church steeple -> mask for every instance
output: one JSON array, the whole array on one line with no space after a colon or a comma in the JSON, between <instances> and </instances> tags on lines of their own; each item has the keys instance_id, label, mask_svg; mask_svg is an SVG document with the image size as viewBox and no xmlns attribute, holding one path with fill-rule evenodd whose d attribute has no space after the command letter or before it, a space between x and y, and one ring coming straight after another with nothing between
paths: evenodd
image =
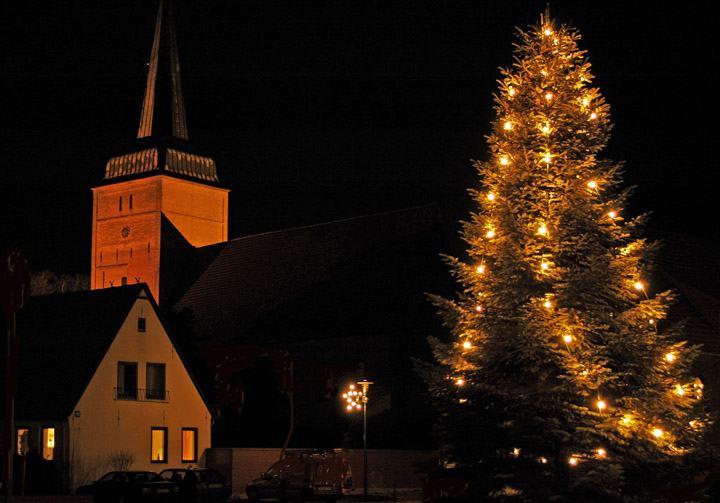
<instances>
[{"instance_id":1,"label":"church steeple","mask_svg":"<svg viewBox=\"0 0 720 503\"><path fill-rule=\"evenodd\" d=\"M218 182L217 172L215 162L209 157L191 153L189 145L184 100L180 80L180 70L175 27L171 0L160 0L149 65L146 88L137 137L139 149L131 153L112 158L107 163L104 177L106 181L117 178L150 176L156 174L164 174L213 184Z\"/></svg>"},{"instance_id":2,"label":"church steeple","mask_svg":"<svg viewBox=\"0 0 720 503\"><path fill-rule=\"evenodd\" d=\"M181 84L179 62L172 4L170 0L160 0L149 66L148 75L138 134L138 139L150 137L161 139L172 137L188 141L188 136L184 102Z\"/></svg>"},{"instance_id":3,"label":"church steeple","mask_svg":"<svg viewBox=\"0 0 720 503\"><path fill-rule=\"evenodd\" d=\"M193 153L189 146L184 103L180 77L176 35L171 0L160 0L135 151L109 159L106 165L103 183L93 189L93 212L91 289L103 288L138 282L146 282L160 305L172 297L174 287L182 277L187 257L192 254L192 249L228 241L228 190L219 187L215 163L211 158Z\"/></svg>"}]
</instances>

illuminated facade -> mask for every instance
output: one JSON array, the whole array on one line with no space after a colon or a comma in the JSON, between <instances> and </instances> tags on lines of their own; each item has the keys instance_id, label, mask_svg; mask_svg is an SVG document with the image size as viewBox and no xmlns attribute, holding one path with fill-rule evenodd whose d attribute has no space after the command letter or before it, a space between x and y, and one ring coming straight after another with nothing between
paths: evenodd
<instances>
[{"instance_id":1,"label":"illuminated facade","mask_svg":"<svg viewBox=\"0 0 720 503\"><path fill-rule=\"evenodd\" d=\"M57 491L71 489L97 479L100 475L117 467L118 457L132 460L132 469L158 471L170 467L204 464L204 451L211 446L211 413L178 348L157 313L157 306L145 285L133 285L120 288L40 296L18 315L23 327L23 352L18 363L18 400L16 406L16 453L34 460L38 455L48 462L47 473L41 474L30 471L27 476L28 483L53 483L42 490ZM32 486L30 492L38 492L38 486Z\"/></svg>"},{"instance_id":2,"label":"illuminated facade","mask_svg":"<svg viewBox=\"0 0 720 503\"><path fill-rule=\"evenodd\" d=\"M91 288L96 289L145 282L159 303L162 299L161 282L164 256L172 247L165 234L175 235L175 229L191 247L200 247L227 241L228 191L219 187L215 163L212 159L189 151L187 129L171 3L161 1L158 14L137 138L138 147L136 151L110 159L106 166L103 185L93 188L93 208Z\"/></svg>"}]
</instances>

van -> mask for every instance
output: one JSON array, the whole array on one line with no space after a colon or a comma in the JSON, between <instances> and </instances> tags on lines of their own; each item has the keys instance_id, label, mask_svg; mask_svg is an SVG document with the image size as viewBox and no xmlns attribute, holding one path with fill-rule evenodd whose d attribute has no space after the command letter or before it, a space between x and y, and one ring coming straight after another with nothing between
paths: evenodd
<instances>
[{"instance_id":1,"label":"van","mask_svg":"<svg viewBox=\"0 0 720 503\"><path fill-rule=\"evenodd\" d=\"M267 471L262 473L260 478L252 481L246 487L247 498L251 501L258 501L266 499L271 499L301 503L315 501L334 502L345 493L351 491L353 486L351 469L349 459L338 450L329 451L323 450L297 450L285 452L285 457L272 465Z\"/></svg>"}]
</instances>

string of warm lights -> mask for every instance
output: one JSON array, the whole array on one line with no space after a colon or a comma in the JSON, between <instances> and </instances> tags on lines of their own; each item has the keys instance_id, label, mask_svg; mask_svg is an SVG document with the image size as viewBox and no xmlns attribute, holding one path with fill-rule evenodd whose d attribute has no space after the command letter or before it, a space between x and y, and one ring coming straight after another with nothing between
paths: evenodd
<instances>
[{"instance_id":1,"label":"string of warm lights","mask_svg":"<svg viewBox=\"0 0 720 503\"><path fill-rule=\"evenodd\" d=\"M476 298L471 299L476 321L486 317L499 317L500 313L488 312L478 299L491 294L482 290L482 286L491 284L497 248L506 245L501 235L503 224L495 220L497 204L512 205L506 197L509 171L526 165L543 184L544 208L536 210L535 220L526 224L533 230L527 233L528 247L532 252L529 258L541 284L549 285L556 278L558 262L556 238L561 235L554 208L566 203L562 197L573 188L582 188L578 193L592 199L594 207L603 209L598 214L598 224L610 228L609 232L619 236L623 223L618 201L605 201L604 180L600 174L577 180L569 175L575 167L559 153L561 149L555 137L568 127L561 122L567 118L553 116L553 107L565 107L574 103L574 112L587 122L574 133L586 135L607 129L606 108L597 90L585 87L593 79L586 64L566 73L576 81L565 95L553 86L561 71L550 65L544 66L540 57L528 63L532 68L516 63L517 73L506 71L498 99L500 113L493 136L493 157L484 169L492 175L488 190L475 196L481 208L477 220L483 230L477 241L481 252L471 271L478 276ZM621 435L630 436L645 430L648 439L667 451L678 450L671 442L673 436L664 430L658 417L646 417L622 404L623 400L611 401L612 392L605 397L600 386L587 379L587 386L594 387L598 397L592 406L588 403L587 410L597 410L598 424L610 417L619 418L615 423ZM583 337L577 338L564 323L557 323L557 339L568 354L573 353L572 363L577 367L579 377L585 379L596 366L589 356L581 356L589 344ZM558 32L547 19L541 37L545 53L556 55L567 47L574 47L574 40L561 28ZM536 302L561 320L566 311L552 287ZM568 457L570 466L577 466L580 461L609 459L607 446L597 446L588 454L578 453ZM703 385L674 383L669 393L676 399L701 396ZM664 363L668 376L672 376L671 367L677 363L681 353L678 348L664 350L659 348L659 363ZM626 261L634 266L633 280L628 289L641 293L646 301L651 301L637 263ZM461 338L462 355L475 354L483 347L474 344L470 333L463 331ZM541 117L529 119L523 115L528 100L544 108ZM617 258L633 256L640 244L632 242L617 250ZM658 334L657 319L662 319L662 312L645 317L654 334ZM571 51L564 56L568 68L578 64L572 60L582 56L582 51ZM529 137L537 143L537 149L517 149L517 142L527 143ZM467 376L455 376L449 379L460 389L467 384ZM510 454L515 457L521 456L522 447L515 447ZM702 427L702 421L692 420L689 424L694 428ZM531 70L537 67L538 83L532 80ZM535 457L540 463L547 463L548 457ZM467 403L467 398L460 396L459 403Z\"/></svg>"}]
</instances>

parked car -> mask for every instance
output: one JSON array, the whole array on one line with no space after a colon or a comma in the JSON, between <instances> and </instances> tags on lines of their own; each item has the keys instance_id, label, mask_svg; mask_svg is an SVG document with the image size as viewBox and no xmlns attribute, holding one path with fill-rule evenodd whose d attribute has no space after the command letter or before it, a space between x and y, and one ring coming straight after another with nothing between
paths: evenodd
<instances>
[{"instance_id":1,"label":"parked car","mask_svg":"<svg viewBox=\"0 0 720 503\"><path fill-rule=\"evenodd\" d=\"M91 484L77 488L75 493L79 495L93 495L93 503L165 503L176 498L178 494L178 485L163 478L151 471L114 471L106 474Z\"/></svg>"},{"instance_id":2,"label":"parked car","mask_svg":"<svg viewBox=\"0 0 720 503\"><path fill-rule=\"evenodd\" d=\"M163 478L178 484L181 498L187 501L196 501L202 503L219 503L224 502L230 498L232 492L230 482L214 469L204 468L193 469L183 468L164 469L158 474ZM195 481L191 480L194 475Z\"/></svg>"},{"instance_id":3,"label":"parked car","mask_svg":"<svg viewBox=\"0 0 720 503\"><path fill-rule=\"evenodd\" d=\"M452 465L438 458L431 458L425 467L422 487L423 497L423 503L437 503L445 501L459 502L469 501L468 481L456 473Z\"/></svg>"},{"instance_id":4,"label":"parked car","mask_svg":"<svg viewBox=\"0 0 720 503\"><path fill-rule=\"evenodd\" d=\"M348 458L334 451L307 450L287 452L285 458L272 465L267 471L262 473L260 478L252 481L246 486L246 493L249 500L255 502L265 499L272 499L302 503L310 501L317 501L334 502L346 492L352 490L352 473Z\"/></svg>"}]
</instances>

